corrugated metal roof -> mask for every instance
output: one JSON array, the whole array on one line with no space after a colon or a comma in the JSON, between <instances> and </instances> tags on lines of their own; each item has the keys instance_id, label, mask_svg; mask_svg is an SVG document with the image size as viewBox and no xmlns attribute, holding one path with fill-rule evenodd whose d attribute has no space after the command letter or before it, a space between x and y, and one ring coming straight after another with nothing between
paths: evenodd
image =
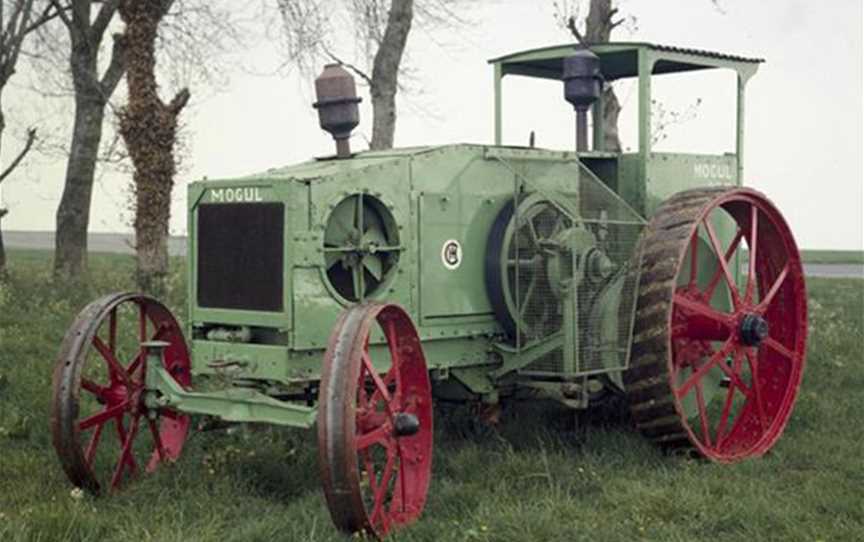
<instances>
[{"instance_id":1,"label":"corrugated metal roof","mask_svg":"<svg viewBox=\"0 0 864 542\"><path fill-rule=\"evenodd\" d=\"M647 46L653 49L658 50L676 53L700 56L740 62L757 63L761 63L765 61L763 58L745 57L730 54L704 50L678 47L658 44L653 44L643 43Z\"/></svg>"},{"instance_id":2,"label":"corrugated metal roof","mask_svg":"<svg viewBox=\"0 0 864 542\"><path fill-rule=\"evenodd\" d=\"M624 49L648 48L661 51L737 62L758 63L764 62L763 58L751 58L730 54L711 51L643 42L610 42L604 43L586 44L590 47L598 47ZM579 47L583 45L575 42L521 51L509 54L489 60L490 63L496 63L503 62L526 55L559 49Z\"/></svg>"}]
</instances>

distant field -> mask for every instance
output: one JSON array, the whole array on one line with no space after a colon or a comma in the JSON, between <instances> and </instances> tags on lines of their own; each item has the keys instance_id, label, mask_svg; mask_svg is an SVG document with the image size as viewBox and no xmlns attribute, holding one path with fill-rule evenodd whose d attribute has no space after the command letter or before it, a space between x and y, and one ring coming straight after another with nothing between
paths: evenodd
<instances>
[{"instance_id":1,"label":"distant field","mask_svg":"<svg viewBox=\"0 0 864 542\"><path fill-rule=\"evenodd\" d=\"M466 436L465 416L436 417L434 472L429 501L420 523L390 538L396 541L493 542L647 541L842 541L858 539L864 530L862 450L859 418L864 398L864 280L811 278L809 360L798 404L783 438L767 457L729 466L665 456L632 430L627 423L595 420L581 431L574 431L571 416L517 406L507 409L500 435ZM215 432L193 435L179 463L142 479L110 499L74 498L55 456L48 429L51 373L60 340L74 314L97 294L130 288L133 259L122 255L93 255L90 260L96 284L68 290L51 283L49 251L10 251L11 281L0 286L0 541L38 541L225 541L345 541L331 525L319 484L314 434L282 429L243 430L230 434ZM179 266L172 275L167 301L184 319L185 276Z\"/></svg>"},{"instance_id":2,"label":"distant field","mask_svg":"<svg viewBox=\"0 0 864 542\"><path fill-rule=\"evenodd\" d=\"M805 249L800 252L804 263L815 264L859 264L864 265L864 251L848 250L815 250Z\"/></svg>"}]
</instances>

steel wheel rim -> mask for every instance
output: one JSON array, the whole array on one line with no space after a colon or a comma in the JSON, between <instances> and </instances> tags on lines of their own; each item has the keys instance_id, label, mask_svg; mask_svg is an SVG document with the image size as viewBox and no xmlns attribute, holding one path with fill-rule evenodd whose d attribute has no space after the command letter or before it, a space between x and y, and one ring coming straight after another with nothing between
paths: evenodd
<instances>
[{"instance_id":1,"label":"steel wheel rim","mask_svg":"<svg viewBox=\"0 0 864 542\"><path fill-rule=\"evenodd\" d=\"M754 190L740 189L725 193L705 207L694 224L678 259L679 278L686 272L685 286L676 288L668 316L669 339L668 374L676 409L692 443L704 456L717 461L728 462L763 454L770 449L781 435L788 421L802 379L805 360L807 327L805 286L799 254L791 231L780 213L764 196ZM693 273L682 264L690 251L692 261L693 240L699 237L704 230L719 265L708 287L723 280L730 291L732 310L727 313L717 310L709 292L702 291L702 297L691 288ZM701 390L701 379L718 367L730 380L715 424ZM725 261L743 241L751 253L754 244L756 256L748 263L743 292L734 283L731 263ZM700 356L702 365L694 368L684 381L678 377L684 362L682 354L689 344L719 342L723 345ZM731 243L724 247L711 221L712 214L721 210L735 222L737 230ZM756 315L767 323L770 332L754 346L744 321ZM683 404L684 397L695 394L699 420L691 423ZM735 413L736 395L744 395L743 404Z\"/></svg>"},{"instance_id":2,"label":"steel wheel rim","mask_svg":"<svg viewBox=\"0 0 864 542\"><path fill-rule=\"evenodd\" d=\"M431 476L432 426L431 388L419 338L409 316L399 306L374 303L356 306L344 312L337 323L324 358L318 419L319 433L319 459L325 496L334 522L339 529L348 532L364 531L380 538L395 528L409 524L419 517L424 507ZM369 353L369 338L376 322L380 325L392 360L397 360L383 377L376 373ZM419 423L419 430L411 436L394 437L395 416L399 413L414 415ZM376 448L385 455L375 456Z\"/></svg>"},{"instance_id":3,"label":"steel wheel rim","mask_svg":"<svg viewBox=\"0 0 864 542\"><path fill-rule=\"evenodd\" d=\"M156 300L140 294L125 293L109 295L88 305L78 316L64 338L53 377L52 428L53 442L66 475L74 485L96 494L119 489L125 481L143 471L152 472L162 462L175 460L179 457L188 432L189 418L166 409L148 411L143 403L145 361L141 349L129 359L118 359L119 315L123 310L137 310L137 325L133 332L139 343L143 340L162 340L168 343L162 363L181 385L188 386L190 382L190 360L181 329L169 310ZM106 474L99 450L109 453L108 433L112 432L109 426L113 427L119 442L119 455ZM144 434L148 434L153 448L143 459L140 448ZM87 408L86 403L94 402L102 406L95 411ZM104 379L93 377L102 374ZM104 373L98 369L104 365Z\"/></svg>"}]
</instances>

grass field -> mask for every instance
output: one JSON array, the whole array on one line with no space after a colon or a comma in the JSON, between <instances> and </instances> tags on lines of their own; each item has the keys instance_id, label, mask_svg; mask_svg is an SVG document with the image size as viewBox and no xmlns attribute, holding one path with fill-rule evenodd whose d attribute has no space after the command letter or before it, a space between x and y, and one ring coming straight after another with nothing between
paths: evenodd
<instances>
[{"instance_id":1,"label":"grass field","mask_svg":"<svg viewBox=\"0 0 864 542\"><path fill-rule=\"evenodd\" d=\"M852 250L805 250L801 251L802 258L805 263L814 264L864 264L864 251Z\"/></svg>"},{"instance_id":2,"label":"grass field","mask_svg":"<svg viewBox=\"0 0 864 542\"><path fill-rule=\"evenodd\" d=\"M783 438L767 457L727 467L663 455L624 424L596 422L578 432L561 417L517 407L508 408L500 435L463 437L459 421L437 419L433 483L424 517L419 523L391 539L411 541L628 541L632 540L807 541L859 540L864 528L864 449L860 419L864 395L864 281L853 279L810 279L810 339L808 367L798 404ZM48 253L12 251L10 281L0 287L0 540L178 541L343 540L332 528L319 486L314 434L280 429L243 429L231 434L216 432L192 435L180 463L144 478L112 498L74 497L51 446L48 424L51 371L60 340L73 315L96 294L129 288L132 260L123 256L98 256L90 259L96 286L60 289L50 281ZM183 316L184 280L179 272L173 278L167 301Z\"/></svg>"}]
</instances>

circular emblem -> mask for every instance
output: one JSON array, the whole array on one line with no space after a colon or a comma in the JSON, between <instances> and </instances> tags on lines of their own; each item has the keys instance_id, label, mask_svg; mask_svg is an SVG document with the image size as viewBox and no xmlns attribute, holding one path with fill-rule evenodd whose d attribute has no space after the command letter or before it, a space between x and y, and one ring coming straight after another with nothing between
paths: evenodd
<instances>
[{"instance_id":1,"label":"circular emblem","mask_svg":"<svg viewBox=\"0 0 864 542\"><path fill-rule=\"evenodd\" d=\"M448 270L455 270L461 265L462 257L462 248L459 242L453 239L445 241L442 247L441 254L442 263Z\"/></svg>"}]
</instances>

